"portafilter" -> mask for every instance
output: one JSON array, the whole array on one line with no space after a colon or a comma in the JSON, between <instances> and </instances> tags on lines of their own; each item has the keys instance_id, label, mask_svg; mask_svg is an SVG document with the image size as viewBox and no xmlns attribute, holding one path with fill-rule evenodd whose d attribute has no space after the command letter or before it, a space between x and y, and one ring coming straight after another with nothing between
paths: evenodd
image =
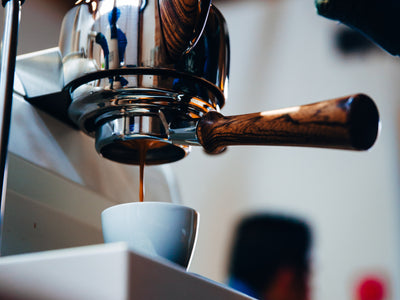
<instances>
[{"instance_id":1,"label":"portafilter","mask_svg":"<svg viewBox=\"0 0 400 300\"><path fill-rule=\"evenodd\" d=\"M210 0L104 0L100 1L80 1L64 18L59 46L63 59L63 72L66 91L70 93L72 102L69 108L69 117L86 133L95 137L96 150L103 156L114 161L131 164L139 164L139 144L144 140L157 142L149 144L144 162L149 165L177 161L189 153L191 145L202 145L208 153L219 153L229 145L282 145L364 150L370 148L374 143L378 134L379 116L376 106L368 96L360 94L298 107L237 116L224 117L219 112L227 99L229 64L229 39L226 24L222 15Z\"/></svg>"}]
</instances>

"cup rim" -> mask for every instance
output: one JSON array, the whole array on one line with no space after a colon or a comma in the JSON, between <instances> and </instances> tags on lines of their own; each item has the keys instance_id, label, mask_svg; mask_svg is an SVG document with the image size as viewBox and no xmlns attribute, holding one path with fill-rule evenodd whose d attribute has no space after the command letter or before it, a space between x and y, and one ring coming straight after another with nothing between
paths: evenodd
<instances>
[{"instance_id":1,"label":"cup rim","mask_svg":"<svg viewBox=\"0 0 400 300\"><path fill-rule=\"evenodd\" d=\"M105 214L110 211L122 207L129 206L144 205L148 206L155 205L160 206L158 205L165 206L174 207L187 210L192 211L196 214L198 214L198 212L193 208L188 206L175 203L165 202L150 201L146 202L140 202L136 201L138 202L132 202L122 203L111 206L107 208L102 211L101 215Z\"/></svg>"}]
</instances>

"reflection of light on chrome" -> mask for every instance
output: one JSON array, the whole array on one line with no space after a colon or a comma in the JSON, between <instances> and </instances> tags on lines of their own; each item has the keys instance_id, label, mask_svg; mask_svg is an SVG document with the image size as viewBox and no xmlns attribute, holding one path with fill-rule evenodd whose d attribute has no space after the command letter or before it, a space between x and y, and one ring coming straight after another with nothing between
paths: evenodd
<instances>
[{"instance_id":1,"label":"reflection of light on chrome","mask_svg":"<svg viewBox=\"0 0 400 300\"><path fill-rule=\"evenodd\" d=\"M222 89L224 93L225 99L228 99L229 82L229 81L228 77L227 79L226 77L225 85L222 85Z\"/></svg>"},{"instance_id":2,"label":"reflection of light on chrome","mask_svg":"<svg viewBox=\"0 0 400 300\"><path fill-rule=\"evenodd\" d=\"M93 0L79 0L75 2L75 5L82 4L80 3L85 2L87 4L89 4L90 3L93 9L97 8L97 2Z\"/></svg>"},{"instance_id":3,"label":"reflection of light on chrome","mask_svg":"<svg viewBox=\"0 0 400 300\"><path fill-rule=\"evenodd\" d=\"M206 112L211 111L216 109L213 106L201 99L196 97L192 97L190 102L190 106L197 107L197 108L202 110Z\"/></svg>"},{"instance_id":4,"label":"reflection of light on chrome","mask_svg":"<svg viewBox=\"0 0 400 300\"><path fill-rule=\"evenodd\" d=\"M263 116L269 116L281 114L285 114L297 112L300 110L300 106L296 106L296 107L280 109L269 111L261 112L260 115Z\"/></svg>"},{"instance_id":5,"label":"reflection of light on chrome","mask_svg":"<svg viewBox=\"0 0 400 300\"><path fill-rule=\"evenodd\" d=\"M118 0L116 2L115 0L117 8L118 7L127 6L139 7L141 4L141 0ZM102 14L106 13L110 11L114 8L114 1L102 1L100 7L100 13Z\"/></svg>"},{"instance_id":6,"label":"reflection of light on chrome","mask_svg":"<svg viewBox=\"0 0 400 300\"><path fill-rule=\"evenodd\" d=\"M91 3L92 7L92 11L96 11L97 9L97 2L94 1Z\"/></svg>"}]
</instances>

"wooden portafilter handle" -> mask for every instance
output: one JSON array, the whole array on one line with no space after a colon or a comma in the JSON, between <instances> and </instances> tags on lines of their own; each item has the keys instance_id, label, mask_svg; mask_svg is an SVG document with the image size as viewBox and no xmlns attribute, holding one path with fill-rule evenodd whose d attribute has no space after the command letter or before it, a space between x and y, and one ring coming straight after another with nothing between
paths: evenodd
<instances>
[{"instance_id":1,"label":"wooden portafilter handle","mask_svg":"<svg viewBox=\"0 0 400 300\"><path fill-rule=\"evenodd\" d=\"M353 150L367 150L373 145L377 137L379 129L379 111L371 98L363 94L356 94L349 96L307 105L264 112L233 116L224 116L216 112L208 112L199 122L197 128L197 136L200 143L208 153L216 154L221 152L229 145L262 145L295 146L330 148Z\"/></svg>"}]
</instances>

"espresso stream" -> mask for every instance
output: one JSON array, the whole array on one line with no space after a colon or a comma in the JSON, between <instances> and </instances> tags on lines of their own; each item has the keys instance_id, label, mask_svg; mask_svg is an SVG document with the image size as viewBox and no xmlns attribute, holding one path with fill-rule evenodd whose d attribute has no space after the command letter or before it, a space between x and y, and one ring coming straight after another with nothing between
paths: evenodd
<instances>
[{"instance_id":1,"label":"espresso stream","mask_svg":"<svg viewBox=\"0 0 400 300\"><path fill-rule=\"evenodd\" d=\"M144 187L144 170L146 159L146 155L148 150L165 146L165 143L163 142L153 140L141 139L142 140L138 140L135 144L135 147L137 150L139 154L140 179L139 194L139 198L140 202L144 201L145 192ZM133 144L130 145L133 146Z\"/></svg>"},{"instance_id":2,"label":"espresso stream","mask_svg":"<svg viewBox=\"0 0 400 300\"><path fill-rule=\"evenodd\" d=\"M139 194L139 198L140 202L143 202L144 200L144 170L146 154L148 150L149 147L147 142L142 142L144 143L138 143L139 160L140 172L140 179Z\"/></svg>"}]
</instances>

